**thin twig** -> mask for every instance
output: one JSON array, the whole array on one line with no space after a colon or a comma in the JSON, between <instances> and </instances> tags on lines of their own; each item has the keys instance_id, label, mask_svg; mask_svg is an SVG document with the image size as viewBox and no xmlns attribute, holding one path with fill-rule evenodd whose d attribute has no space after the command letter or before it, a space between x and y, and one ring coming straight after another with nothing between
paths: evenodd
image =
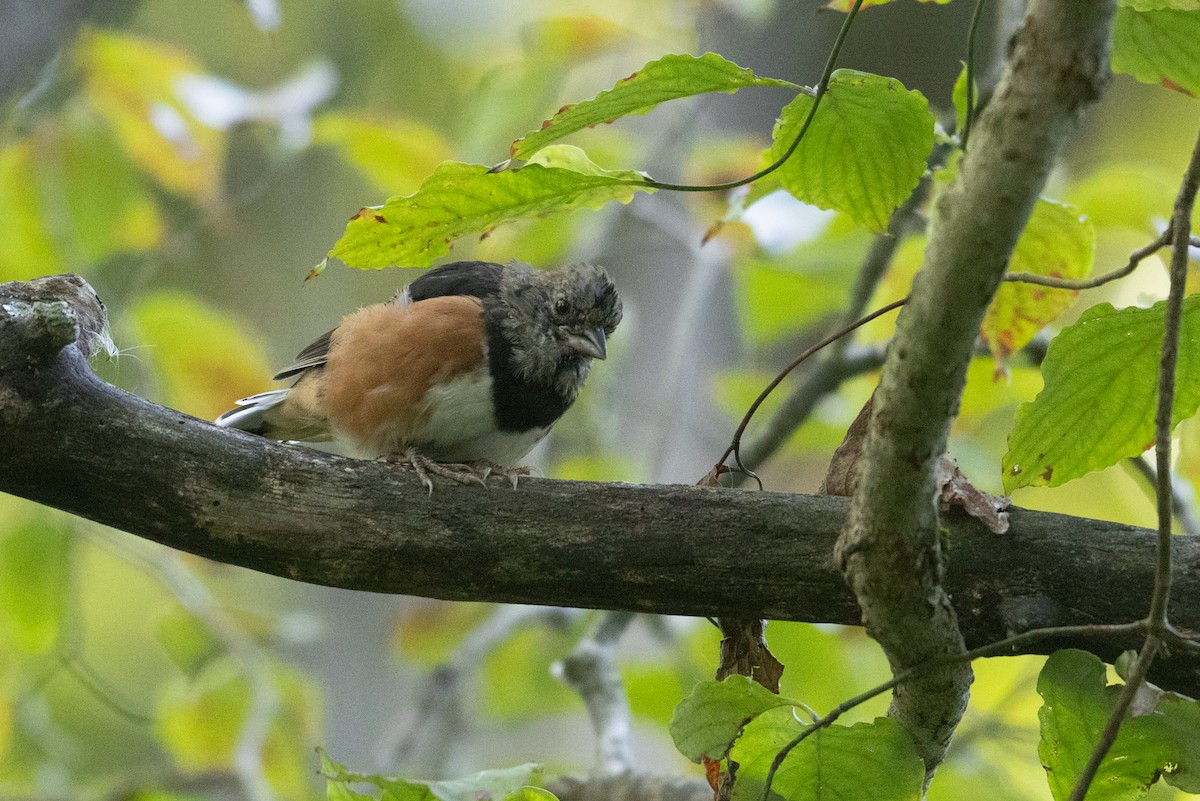
<instances>
[{"instance_id":1,"label":"thin twig","mask_svg":"<svg viewBox=\"0 0 1200 801\"><path fill-rule=\"evenodd\" d=\"M844 380L881 365L882 351L869 351L850 358L846 354L852 338L844 337L837 340L826 358L793 393L770 421L765 432L748 446L746 454L740 453L741 461L756 465L769 458L804 421L822 398L837 389ZM906 200L892 214L887 232L876 236L859 269L843 319L849 322L861 317L891 263L900 244L925 224L919 210L929 197L933 181L924 177ZM944 155L944 147L935 148L929 159L930 168L940 163ZM740 483L740 478L733 478L734 487Z\"/></svg>"},{"instance_id":2,"label":"thin twig","mask_svg":"<svg viewBox=\"0 0 1200 801\"><path fill-rule=\"evenodd\" d=\"M828 84L835 67L838 56L856 16L864 0L855 0L842 25L826 63L820 79L812 95L813 103L800 129L786 151L775 161L761 170L747 177L726 183L709 185L691 185L662 182L647 178L639 181L630 181L627 183L669 191L690 192L713 192L730 190L749 184L766 176L779 169L793 155L810 126L822 99L828 89Z\"/></svg>"},{"instance_id":3,"label":"thin twig","mask_svg":"<svg viewBox=\"0 0 1200 801\"><path fill-rule=\"evenodd\" d=\"M733 454L738 469L757 480L757 476L743 465L740 454L741 439L755 412L778 385L798 366L819 351L855 330L879 317L904 305L909 298L906 297L882 307L840 329L804 351L801 355L779 373L763 390L748 409L737 429L730 444L716 464L723 464Z\"/></svg>"},{"instance_id":4,"label":"thin twig","mask_svg":"<svg viewBox=\"0 0 1200 801\"><path fill-rule=\"evenodd\" d=\"M1108 720L1101 737L1079 777L1070 797L1070 801L1083 801L1104 759L1115 741L1128 708L1146 676L1161 644L1161 635L1169 627L1168 611L1172 582L1172 480L1171 449L1179 340L1182 321L1182 306L1186 288L1191 217L1200 183L1200 138L1198 138L1176 200L1169 229L1173 249L1158 380L1155 425L1155 445L1157 468L1157 512L1158 518L1155 581L1146 623L1149 631L1137 661Z\"/></svg>"},{"instance_id":5,"label":"thin twig","mask_svg":"<svg viewBox=\"0 0 1200 801\"><path fill-rule=\"evenodd\" d=\"M1142 650L1116 701L1097 745L1093 750L1074 787L1068 801L1083 801L1104 759L1117 737L1119 730L1132 703L1147 674L1162 641L1156 635L1151 634L1146 637Z\"/></svg>"},{"instance_id":6,"label":"thin twig","mask_svg":"<svg viewBox=\"0 0 1200 801\"><path fill-rule=\"evenodd\" d=\"M1175 519L1184 533L1194 536L1200 536L1200 521L1196 519L1194 493L1189 486L1185 486L1177 480L1172 482L1172 506ZM1157 484L1157 475L1156 470L1143 455L1125 460L1131 469L1146 481L1148 487L1151 492L1156 492Z\"/></svg>"},{"instance_id":7,"label":"thin twig","mask_svg":"<svg viewBox=\"0 0 1200 801\"><path fill-rule=\"evenodd\" d=\"M1160 629L1168 623L1168 606L1172 580L1171 547L1171 522L1172 476L1171 454L1176 378L1183 299L1187 292L1188 248L1191 235L1191 217L1200 183L1200 138L1198 138L1175 205L1172 222L1173 248L1170 272L1170 287L1165 311L1163 341L1159 375L1155 446L1158 478L1158 547L1154 594L1148 619L1155 630Z\"/></svg>"},{"instance_id":8,"label":"thin twig","mask_svg":"<svg viewBox=\"0 0 1200 801\"><path fill-rule=\"evenodd\" d=\"M751 466L760 464L776 452L808 417L823 399L834 392L844 381L881 368L887 350L881 345L856 349L838 357L826 359L805 375L801 383L766 424L758 437L742 447L742 459Z\"/></svg>"},{"instance_id":9,"label":"thin twig","mask_svg":"<svg viewBox=\"0 0 1200 801\"><path fill-rule=\"evenodd\" d=\"M1002 278L1006 282L1014 282L1040 285L1058 289L1081 290L1094 288L1125 277L1131 274L1144 259L1171 243L1172 237L1170 225L1161 235L1146 245L1132 252L1126 265L1116 270L1092 278L1075 280L1029 273L1008 273Z\"/></svg>"}]
</instances>

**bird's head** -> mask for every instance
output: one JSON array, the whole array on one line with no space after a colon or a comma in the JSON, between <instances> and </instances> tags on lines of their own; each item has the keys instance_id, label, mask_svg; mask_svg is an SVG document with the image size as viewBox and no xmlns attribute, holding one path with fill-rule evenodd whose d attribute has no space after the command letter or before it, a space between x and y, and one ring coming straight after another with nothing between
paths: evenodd
<instances>
[{"instance_id":1,"label":"bird's head","mask_svg":"<svg viewBox=\"0 0 1200 801\"><path fill-rule=\"evenodd\" d=\"M573 397L588 374L592 359L606 359L608 339L622 318L622 305L614 284L602 268L591 265L578 265L555 271L539 271L519 265L509 265L502 279L497 310L501 327L512 348L513 366L524 379L540 383L553 384L566 396Z\"/></svg>"}]
</instances>

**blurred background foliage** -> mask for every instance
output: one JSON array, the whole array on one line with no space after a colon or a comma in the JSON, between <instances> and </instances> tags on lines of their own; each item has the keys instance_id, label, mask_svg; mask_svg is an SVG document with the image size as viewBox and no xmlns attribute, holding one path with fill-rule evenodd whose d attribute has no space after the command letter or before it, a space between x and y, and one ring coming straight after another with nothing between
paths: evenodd
<instances>
[{"instance_id":1,"label":"blurred background foliage","mask_svg":"<svg viewBox=\"0 0 1200 801\"><path fill-rule=\"evenodd\" d=\"M303 282L358 207L411 191L443 159L499 163L513 141L565 103L589 97L662 53L715 51L764 75L813 84L841 17L812 3L765 0L357 0L201 0L10 0L0 7L0 282L68 271L84 274L108 304L120 357L95 364L102 376L126 389L206 419L269 384L270 372L354 307L386 298L414 276L407 271L359 272L336 267ZM588 771L593 744L581 701L551 670L576 644L595 613L499 609L308 587L190 558L14 498L0 497L0 796L38 799L320 797L315 745L357 769L432 778L538 760L552 773ZM707 472L759 388L842 311L873 237L844 218L774 196L703 240L728 207L725 196L660 194L602 212L580 212L504 227L453 255L551 265L587 258L610 266L625 298L627 317L579 404L532 458L550 477L692 483ZM1122 77L1086 118L1049 193L1087 212L1097 232L1096 269L1112 269L1162 228L1194 131L1193 100ZM582 132L575 139L604 167L646 169L658 179L713 182L751 173L788 92L764 89L671 104L649 116ZM1036 657L982 661L967 718L930 797L1049 798L1036 750ZM621 667L633 711L639 768L699 775L672 749L664 726L680 697L716 669L718 632L705 621L639 619L621 643ZM897 3L862 14L841 63L895 77L926 95L948 127L971 6ZM768 636L784 665L783 692L823 712L888 675L882 656L858 630L774 622ZM1018 355L1004 379L988 357L973 365L951 448L974 483L998 492L1000 459L1015 406L1041 387L1035 359ZM760 472L771 490L814 491L835 445L875 385L870 369L830 391ZM1152 526L1152 507L1144 481L1120 466L1054 490L1021 490L1017 504ZM1058 326L1098 300L1142 304L1166 293L1163 265L1150 263L1132 280L1086 293ZM899 298L921 262L922 240L903 241L874 300ZM1200 477L1200 425L1181 428L1183 474ZM1020 3L994 2L982 51L1002 49L996 30ZM806 375L800 370L758 416L762 426ZM892 323L885 319L859 336L865 349L886 343ZM883 701L853 711L852 720L883 713Z\"/></svg>"}]
</instances>

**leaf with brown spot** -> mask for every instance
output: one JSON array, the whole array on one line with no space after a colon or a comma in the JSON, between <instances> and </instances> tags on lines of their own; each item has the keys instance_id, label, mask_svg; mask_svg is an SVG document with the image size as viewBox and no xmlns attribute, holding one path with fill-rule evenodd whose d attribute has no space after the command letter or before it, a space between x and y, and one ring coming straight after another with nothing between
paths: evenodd
<instances>
[{"instance_id":1,"label":"leaf with brown spot","mask_svg":"<svg viewBox=\"0 0 1200 801\"><path fill-rule=\"evenodd\" d=\"M452 242L462 236L493 228L512 221L583 208L597 209L611 201L627 203L639 192L654 192L645 182L646 176L633 171L606 171L590 161L582 150L568 145L555 145L541 150L523 168L498 171L483 165L446 162L440 165L415 194L390 198L382 208L364 208L350 220L343 235L328 254L353 267L425 266L449 252Z\"/></svg>"},{"instance_id":2,"label":"leaf with brown spot","mask_svg":"<svg viewBox=\"0 0 1200 801\"><path fill-rule=\"evenodd\" d=\"M1147 309L1129 308L1118 310L1105 302L1085 311L1076 323L1064 329L1051 343L1042 366L1045 385L1034 400L1019 406L1002 467L1006 492L1028 485L1056 486L1143 452L1155 439L1156 381L1162 342L1165 302L1160 302ZM1172 425L1195 414L1200 404L1200 296L1192 295L1184 298Z\"/></svg>"},{"instance_id":3,"label":"leaf with brown spot","mask_svg":"<svg viewBox=\"0 0 1200 801\"><path fill-rule=\"evenodd\" d=\"M1084 278L1092 272L1094 248L1094 231L1089 221L1074 207L1045 199L1039 199L1010 259L1008 271L1071 279ZM989 307L981 327L981 333L996 360L998 369L1004 367L1008 357L1023 347L1043 328L1072 306L1078 295L1078 291L1048 288L1040 285L1009 282L1001 285Z\"/></svg>"}]
</instances>

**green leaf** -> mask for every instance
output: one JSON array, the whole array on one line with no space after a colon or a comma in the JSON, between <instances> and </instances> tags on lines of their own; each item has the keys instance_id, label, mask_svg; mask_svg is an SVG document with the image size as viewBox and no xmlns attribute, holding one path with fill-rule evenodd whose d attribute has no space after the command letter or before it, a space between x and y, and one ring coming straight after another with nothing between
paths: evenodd
<instances>
[{"instance_id":1,"label":"green leaf","mask_svg":"<svg viewBox=\"0 0 1200 801\"><path fill-rule=\"evenodd\" d=\"M633 29L620 25L600 14L584 13L577 16L558 16L535 18L521 27L520 34L521 46L527 60L542 64L577 65L585 61L598 57L620 45L637 39L641 34Z\"/></svg>"},{"instance_id":2,"label":"green leaf","mask_svg":"<svg viewBox=\"0 0 1200 801\"><path fill-rule=\"evenodd\" d=\"M648 63L635 73L617 82L611 90L603 91L590 100L563 107L537 130L513 142L511 153L514 158L525 159L547 145L577 131L603 123L610 123L621 117L646 114L665 101L714 92L731 93L748 86L771 86L797 88L795 84L780 79L762 78L714 53L708 53L699 57L683 54L668 55Z\"/></svg>"},{"instance_id":3,"label":"green leaf","mask_svg":"<svg viewBox=\"0 0 1200 801\"><path fill-rule=\"evenodd\" d=\"M892 211L910 195L926 168L926 159L934 143L934 118L923 95L905 89L898 80L846 69L834 72L826 93L810 127L795 152L777 172L779 183L797 198L825 209L839 209L873 231L885 232ZM783 155L796 137L814 101L803 93L785 107L775 128L768 160L772 162Z\"/></svg>"},{"instance_id":4,"label":"green leaf","mask_svg":"<svg viewBox=\"0 0 1200 801\"><path fill-rule=\"evenodd\" d=\"M1188 10L1169 9L1150 11L1139 11L1129 7L1120 7L1114 22L1112 66L1114 71L1129 74L1142 82L1167 86L1194 96L1200 93L1200 15Z\"/></svg>"},{"instance_id":5,"label":"green leaf","mask_svg":"<svg viewBox=\"0 0 1200 801\"><path fill-rule=\"evenodd\" d=\"M502 801L557 801L557 797L548 791L541 788L527 786L518 789L505 795Z\"/></svg>"},{"instance_id":6,"label":"green leaf","mask_svg":"<svg viewBox=\"0 0 1200 801\"><path fill-rule=\"evenodd\" d=\"M1129 308L1118 311L1105 302L1091 308L1052 341L1042 368L1046 386L1033 401L1020 405L1003 463L1005 491L1031 485L1056 486L1140 453L1153 445L1156 386L1166 303L1161 302L1148 309ZM1173 419L1175 423L1194 414L1200 403L1200 295L1184 299Z\"/></svg>"},{"instance_id":7,"label":"green leaf","mask_svg":"<svg viewBox=\"0 0 1200 801\"><path fill-rule=\"evenodd\" d=\"M70 574L71 526L66 520L43 509L35 509L28 514L19 514L0 536L0 630L16 650L34 656L43 656L53 651L58 641L64 615Z\"/></svg>"},{"instance_id":8,"label":"green leaf","mask_svg":"<svg viewBox=\"0 0 1200 801\"><path fill-rule=\"evenodd\" d=\"M1111 713L1118 687L1106 687L1106 668L1099 658L1081 650L1063 650L1050 656L1039 677L1037 689L1044 701L1039 713L1041 733L1038 751L1047 775L1052 794L1057 801L1068 798ZM1141 798L1171 760L1171 749L1159 732L1160 722L1153 716L1126 719L1114 744L1102 763L1087 795L1088 801L1114 801Z\"/></svg>"},{"instance_id":9,"label":"green leaf","mask_svg":"<svg viewBox=\"0 0 1200 801\"><path fill-rule=\"evenodd\" d=\"M463 639L484 622L494 611L494 607L485 603L453 602L430 600L418 605L396 619L393 629L396 655L407 662L426 670L432 670L450 658Z\"/></svg>"},{"instance_id":10,"label":"green leaf","mask_svg":"<svg viewBox=\"0 0 1200 801\"><path fill-rule=\"evenodd\" d=\"M1155 710L1154 718L1159 725L1159 732L1170 748L1171 758L1162 773L1167 783L1187 793L1200 794L1200 738L1196 735L1200 730L1200 701L1167 693L1162 696Z\"/></svg>"},{"instance_id":11,"label":"green leaf","mask_svg":"<svg viewBox=\"0 0 1200 801\"><path fill-rule=\"evenodd\" d=\"M143 186L145 180L127 158L110 132L95 115L77 112L55 125L41 125L34 135L0 150L0 280L23 279L62 269L75 269L104 261L120 251L146 251L159 245L164 227L154 202Z\"/></svg>"},{"instance_id":12,"label":"green leaf","mask_svg":"<svg viewBox=\"0 0 1200 801\"><path fill-rule=\"evenodd\" d=\"M773 778L770 798L801 799L808 801L840 801L845 798L860 801L920 801L925 770L907 733L889 718L878 718L872 723L859 723L849 727L834 725L815 731L789 752ZM739 765L732 796L733 801L760 801L770 766L780 750L809 726L797 721L791 710L771 710L750 723L729 756Z\"/></svg>"},{"instance_id":13,"label":"green leaf","mask_svg":"<svg viewBox=\"0 0 1200 801\"><path fill-rule=\"evenodd\" d=\"M964 129L965 125L967 109L967 74L966 63L963 61L963 66L955 82L952 92L952 100L955 111L956 123L956 129L960 132ZM978 96L977 86L973 95L977 102Z\"/></svg>"},{"instance_id":14,"label":"green leaf","mask_svg":"<svg viewBox=\"0 0 1200 801\"><path fill-rule=\"evenodd\" d=\"M738 268L739 301L745 310L744 319L748 334L755 343L764 344L770 343L810 326L816 319L827 315L830 309L840 308L852 286L845 278L846 263L826 263L822 269L807 273L778 268L773 262L757 260Z\"/></svg>"},{"instance_id":15,"label":"green leaf","mask_svg":"<svg viewBox=\"0 0 1200 801\"><path fill-rule=\"evenodd\" d=\"M1009 271L1071 279L1084 278L1092 272L1094 249L1094 232L1090 223L1074 207L1044 199L1038 200L1027 225L1016 245L1008 266ZM998 363L1003 364L1009 356L1024 347L1041 328L1053 321L1074 304L1078 292L1030 284L1007 282L1001 285L987 311L982 326L982 334Z\"/></svg>"},{"instance_id":16,"label":"green leaf","mask_svg":"<svg viewBox=\"0 0 1200 801\"><path fill-rule=\"evenodd\" d=\"M14 703L10 692L0 693L0 760L6 759L14 738Z\"/></svg>"},{"instance_id":17,"label":"green leaf","mask_svg":"<svg viewBox=\"0 0 1200 801\"><path fill-rule=\"evenodd\" d=\"M737 267L734 273L742 319L749 335L758 344L777 342L781 337L804 330L845 303L853 284L853 276L870 246L870 237L861 228L853 227L849 232L827 230L816 237L802 243L787 255L771 258L752 258Z\"/></svg>"},{"instance_id":18,"label":"green leaf","mask_svg":"<svg viewBox=\"0 0 1200 801\"><path fill-rule=\"evenodd\" d=\"M718 759L724 756L745 725L756 716L774 707L794 705L794 702L776 695L746 676L733 675L720 682L710 681L700 683L677 707L669 725L669 730L678 750L689 759L699 763L703 758Z\"/></svg>"},{"instance_id":19,"label":"green leaf","mask_svg":"<svg viewBox=\"0 0 1200 801\"><path fill-rule=\"evenodd\" d=\"M457 151L468 153L497 153L506 145L511 146L513 132L523 130L530 120L539 117L560 98L567 73L563 62L548 61L538 56L519 61L498 64L485 72L476 85L465 97L459 118L467 123L457 137Z\"/></svg>"},{"instance_id":20,"label":"green leaf","mask_svg":"<svg viewBox=\"0 0 1200 801\"><path fill-rule=\"evenodd\" d=\"M321 774L326 778L329 798L353 800L368 798L349 789L348 784L371 784L383 791L385 801L478 801L482 799L500 799L518 801L553 801L554 796L533 786L542 780L541 766L531 763L507 769L487 770L459 779L427 782L410 780L373 774L361 774L349 770L329 757L322 749L318 749L321 761Z\"/></svg>"},{"instance_id":21,"label":"green leaf","mask_svg":"<svg viewBox=\"0 0 1200 801\"><path fill-rule=\"evenodd\" d=\"M1171 214L1170 206L1177 190L1175 178L1164 171L1141 164L1116 163L1097 168L1081 180L1067 188L1066 195L1071 204L1082 210L1097 230L1108 228L1127 228L1157 237L1163 223ZM1200 223L1200 209L1198 209L1193 227Z\"/></svg>"},{"instance_id":22,"label":"green leaf","mask_svg":"<svg viewBox=\"0 0 1200 801\"><path fill-rule=\"evenodd\" d=\"M571 635L581 636L581 632L543 626L532 626L514 633L490 652L484 660L481 671L483 698L477 705L477 711L505 721L531 720L574 709L579 697L553 676L551 665L569 651L574 641Z\"/></svg>"},{"instance_id":23,"label":"green leaf","mask_svg":"<svg viewBox=\"0 0 1200 801\"><path fill-rule=\"evenodd\" d=\"M59 142L62 183L61 189L70 215L71 232L81 255L92 262L98 262L120 251L148 250L157 246L162 238L164 226L153 201L142 186L142 180L117 146L116 141L98 126L77 121L65 130Z\"/></svg>"},{"instance_id":24,"label":"green leaf","mask_svg":"<svg viewBox=\"0 0 1200 801\"><path fill-rule=\"evenodd\" d=\"M189 677L196 677L203 668L222 653L221 645L207 628L191 614L179 607L174 607L159 618L155 627L156 638L174 664Z\"/></svg>"},{"instance_id":25,"label":"green leaf","mask_svg":"<svg viewBox=\"0 0 1200 801\"><path fill-rule=\"evenodd\" d=\"M453 240L468 233L485 232L505 222L583 207L596 209L613 200L627 204L638 191L652 192L641 173L629 171L607 171L590 161L582 150L565 144L545 148L527 165L519 169L493 172L484 166L448 161L439 166L414 195L390 198L382 207L364 208L352 218L340 240L328 254L354 267L425 266L449 252Z\"/></svg>"}]
</instances>

